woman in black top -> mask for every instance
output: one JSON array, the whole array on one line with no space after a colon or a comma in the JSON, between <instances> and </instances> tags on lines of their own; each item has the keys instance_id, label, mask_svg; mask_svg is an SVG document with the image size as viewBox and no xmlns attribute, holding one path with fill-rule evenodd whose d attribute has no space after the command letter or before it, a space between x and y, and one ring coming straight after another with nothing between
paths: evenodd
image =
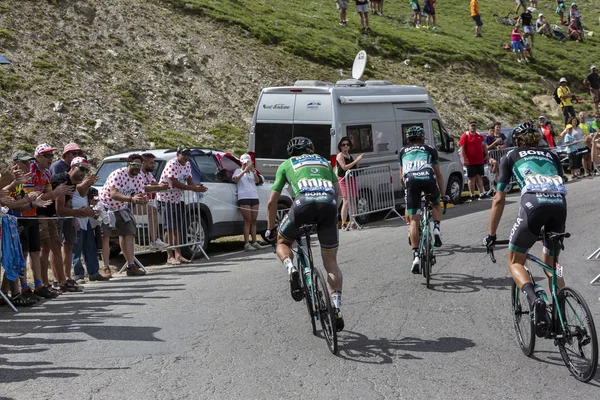
<instances>
[{"instance_id":1,"label":"woman in black top","mask_svg":"<svg viewBox=\"0 0 600 400\"><path fill-rule=\"evenodd\" d=\"M346 221L348 217L348 198L347 200L348 189L350 189L352 195L357 196L358 192L355 181L346 179L346 171L358 168L359 163L363 157L362 153L354 160L350 153L352 149L352 144L350 138L346 136L339 141L338 146L339 152L336 158L337 170L338 178L343 199L341 211L342 225L342 230L347 230L351 229L347 225Z\"/></svg>"}]
</instances>

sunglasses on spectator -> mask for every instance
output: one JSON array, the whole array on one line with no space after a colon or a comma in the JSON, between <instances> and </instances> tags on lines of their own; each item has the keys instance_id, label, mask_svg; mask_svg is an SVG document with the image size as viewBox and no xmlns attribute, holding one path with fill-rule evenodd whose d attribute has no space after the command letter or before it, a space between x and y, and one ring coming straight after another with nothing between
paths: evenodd
<instances>
[{"instance_id":1,"label":"sunglasses on spectator","mask_svg":"<svg viewBox=\"0 0 600 400\"><path fill-rule=\"evenodd\" d=\"M342 147L346 146L350 146L350 143L342 143L341 145Z\"/></svg>"},{"instance_id":2,"label":"sunglasses on spectator","mask_svg":"<svg viewBox=\"0 0 600 400\"><path fill-rule=\"evenodd\" d=\"M54 158L54 154L50 153L48 154L44 153L43 156L48 159L52 159Z\"/></svg>"},{"instance_id":3,"label":"sunglasses on spectator","mask_svg":"<svg viewBox=\"0 0 600 400\"><path fill-rule=\"evenodd\" d=\"M130 163L130 166L136 168L141 168L142 164L140 163Z\"/></svg>"},{"instance_id":4,"label":"sunglasses on spectator","mask_svg":"<svg viewBox=\"0 0 600 400\"><path fill-rule=\"evenodd\" d=\"M79 168L78 166L79 170L86 174L88 174L90 171L90 169L86 167L83 167L79 166Z\"/></svg>"},{"instance_id":5,"label":"sunglasses on spectator","mask_svg":"<svg viewBox=\"0 0 600 400\"><path fill-rule=\"evenodd\" d=\"M77 157L78 156L82 156L83 154L83 152L75 151L73 151L69 152L73 155Z\"/></svg>"}]
</instances>

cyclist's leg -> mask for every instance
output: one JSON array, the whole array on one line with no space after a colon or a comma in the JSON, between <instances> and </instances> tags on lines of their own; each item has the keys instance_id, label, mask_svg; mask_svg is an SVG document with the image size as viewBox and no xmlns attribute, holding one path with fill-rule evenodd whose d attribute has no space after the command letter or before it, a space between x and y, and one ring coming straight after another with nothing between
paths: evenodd
<instances>
[{"instance_id":1,"label":"cyclist's leg","mask_svg":"<svg viewBox=\"0 0 600 400\"><path fill-rule=\"evenodd\" d=\"M565 232L565 225L567 214L566 205L566 201L563 197L564 205L559 205L552 207L546 207L547 211L546 211L550 218L545 225L545 232L555 232L560 233ZM555 256L557 259L557 264L561 248L557 248L554 254L552 250L552 246L546 234L544 236L544 244L541 258L546 264L552 266ZM564 276L557 276L557 284L562 289L565 285ZM552 274L546 270L545 272L548 278L549 293L552 293L551 280Z\"/></svg>"},{"instance_id":2,"label":"cyclist's leg","mask_svg":"<svg viewBox=\"0 0 600 400\"><path fill-rule=\"evenodd\" d=\"M336 208L333 196L328 196L328 200L317 203L315 203L315 221L317 224L317 234L320 244L323 264L327 272L327 280L329 287L332 292L341 292L342 288L342 274L337 262L337 252L339 244L339 232L336 225Z\"/></svg>"},{"instance_id":3,"label":"cyclist's leg","mask_svg":"<svg viewBox=\"0 0 600 400\"><path fill-rule=\"evenodd\" d=\"M293 257L291 247L294 241L301 236L295 221L296 214L298 211L295 201L291 209L282 220L280 226L278 234L278 241L276 249L276 252L279 258L286 269L289 277L291 297L296 301L301 301L303 297L300 278L300 273L294 265L292 261ZM300 201L301 207L303 203Z\"/></svg>"},{"instance_id":4,"label":"cyclist's leg","mask_svg":"<svg viewBox=\"0 0 600 400\"><path fill-rule=\"evenodd\" d=\"M408 216L410 221L410 240L413 251L419 247L419 229L420 215L418 214L421 203L421 196L422 188L418 181L414 178L412 174L408 174L405 178L405 212Z\"/></svg>"}]
</instances>

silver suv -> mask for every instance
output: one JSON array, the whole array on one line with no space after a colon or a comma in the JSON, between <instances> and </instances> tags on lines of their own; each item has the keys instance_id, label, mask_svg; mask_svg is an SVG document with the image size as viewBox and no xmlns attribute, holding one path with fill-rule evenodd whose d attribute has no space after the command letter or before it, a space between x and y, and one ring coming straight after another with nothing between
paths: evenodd
<instances>
[{"instance_id":1,"label":"silver suv","mask_svg":"<svg viewBox=\"0 0 600 400\"><path fill-rule=\"evenodd\" d=\"M202 198L192 193L186 193L184 197L184 202L191 216L190 221L185 228L185 243L201 243L202 248L206 249L209 241L216 238L243 234L243 219L237 207L237 186L232 180L232 176L235 170L241 166L239 159L226 152L209 149L192 149L190 160L192 168L192 177L195 183L202 183L209 189ZM97 190L103 186L107 178L113 171L126 165L127 157L131 154L151 153L156 157L155 169L153 173L158 181L167 162L176 157L176 149L155 149L151 150L136 150L113 155L105 158L97 172L99 179L95 186ZM258 186L258 192L260 204L257 222L257 231L263 233L267 229L266 212L267 201L271 190L271 184L262 182ZM293 200L283 192L278 205L278 209L286 209L290 207ZM190 246L182 248L184 257L191 256L194 249ZM138 227L146 224L146 219L137 217ZM192 211L198 209L197 203L200 204L200 215Z\"/></svg>"}]
</instances>

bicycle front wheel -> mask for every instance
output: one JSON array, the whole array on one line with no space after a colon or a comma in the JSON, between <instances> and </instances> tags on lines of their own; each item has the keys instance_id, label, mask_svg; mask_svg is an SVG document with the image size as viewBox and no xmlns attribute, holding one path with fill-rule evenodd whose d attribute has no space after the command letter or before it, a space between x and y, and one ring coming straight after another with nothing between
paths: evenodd
<instances>
[{"instance_id":1,"label":"bicycle front wheel","mask_svg":"<svg viewBox=\"0 0 600 400\"><path fill-rule=\"evenodd\" d=\"M313 268L313 286L316 292L315 295L318 316L320 320L323 333L328 344L329 349L333 354L337 354L337 333L335 325L335 316L326 282L325 282L321 273L318 269Z\"/></svg>"},{"instance_id":2,"label":"bicycle front wheel","mask_svg":"<svg viewBox=\"0 0 600 400\"><path fill-rule=\"evenodd\" d=\"M558 346L562 357L568 369L577 380L584 382L589 382L594 376L597 368L598 360L598 345L597 336L593 319L588 306L583 298L579 293L572 289L565 287L558 293L558 302L563 320L564 324L563 338L558 340Z\"/></svg>"},{"instance_id":3,"label":"bicycle front wheel","mask_svg":"<svg viewBox=\"0 0 600 400\"><path fill-rule=\"evenodd\" d=\"M307 266L304 256L299 254L298 259L298 266L302 274L304 293L304 300L307 307L308 314L311 322L312 327L313 335L316 335L316 322L315 320L316 316L315 309L313 306L313 299L311 277L310 273L305 276L304 272Z\"/></svg>"},{"instance_id":4,"label":"bicycle front wheel","mask_svg":"<svg viewBox=\"0 0 600 400\"><path fill-rule=\"evenodd\" d=\"M533 354L535 346L535 339L533 315L530 311L529 303L525 295L524 295L513 281L511 292L512 302L512 312L515 331L519 345L524 354L529 357Z\"/></svg>"}]
</instances>

